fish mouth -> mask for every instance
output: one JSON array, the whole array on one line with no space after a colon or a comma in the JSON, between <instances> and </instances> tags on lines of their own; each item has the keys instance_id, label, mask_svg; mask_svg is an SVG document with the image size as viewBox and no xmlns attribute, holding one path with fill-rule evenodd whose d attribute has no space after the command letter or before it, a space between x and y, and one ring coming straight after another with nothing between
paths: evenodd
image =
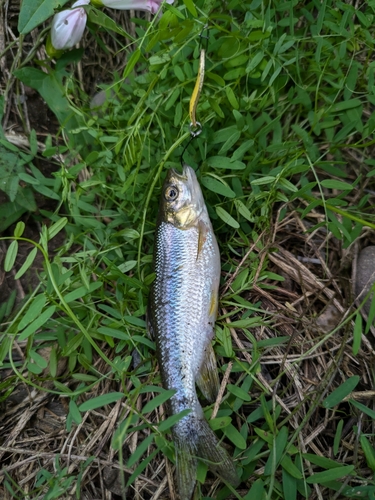
<instances>
[{"instance_id":1,"label":"fish mouth","mask_svg":"<svg viewBox=\"0 0 375 500\"><path fill-rule=\"evenodd\" d=\"M172 168L169 171L169 177L176 177L178 180L183 181L185 182L189 180L189 168L191 168L187 165L183 165L183 169L182 173L179 173L176 169Z\"/></svg>"}]
</instances>

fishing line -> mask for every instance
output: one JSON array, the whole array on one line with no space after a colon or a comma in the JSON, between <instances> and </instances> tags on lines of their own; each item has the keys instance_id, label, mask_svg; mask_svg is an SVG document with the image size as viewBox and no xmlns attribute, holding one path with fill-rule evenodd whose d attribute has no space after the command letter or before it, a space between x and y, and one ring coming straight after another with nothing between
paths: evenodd
<instances>
[{"instance_id":1,"label":"fishing line","mask_svg":"<svg viewBox=\"0 0 375 500\"><path fill-rule=\"evenodd\" d=\"M200 122L196 120L196 111L200 96L203 87L205 72L205 66L206 54L208 43L208 36L204 36L203 32L208 29L208 25L205 25L200 34L200 55L198 71L197 77L194 89L192 94L189 105L189 112L190 122L189 127L191 136L189 140L185 146L181 154L180 159L181 167L184 163L183 157L188 147L194 139L200 135L203 129L203 128ZM205 39L205 45L206 46L202 47L202 39Z\"/></svg>"}]
</instances>

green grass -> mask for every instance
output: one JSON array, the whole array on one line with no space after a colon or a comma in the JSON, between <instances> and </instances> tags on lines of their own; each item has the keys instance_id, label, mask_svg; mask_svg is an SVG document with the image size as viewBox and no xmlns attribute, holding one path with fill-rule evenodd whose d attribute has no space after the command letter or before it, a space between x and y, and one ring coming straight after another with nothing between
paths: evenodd
<instances>
[{"instance_id":1,"label":"green grass","mask_svg":"<svg viewBox=\"0 0 375 500\"><path fill-rule=\"evenodd\" d=\"M201 486L205 498L281 499L312 498L371 498L375 495L373 411L369 399L348 398L353 390L372 390L373 369L368 365L369 347L361 344L361 320L354 324L341 313L341 325L325 333L313 324L329 300L313 287L313 299L308 299L298 277L270 264L269 253L281 246L302 256L313 231L337 284L342 270L331 261L358 240L366 227L375 229L374 204L374 27L375 4L367 1L357 9L344 2L229 1L199 0L165 5L161 18L134 19L136 38L128 47L119 27L116 34L107 18L91 9L89 37L115 36L128 60L121 73L113 73L113 82L101 85L109 97L98 113L90 110L88 101L73 73L83 51L74 49L55 64L47 60L48 74L37 68L36 55L20 57L13 74L22 82L36 89L56 116L64 131L56 140L49 135L41 152L33 130L28 151L22 151L0 134L0 189L10 197L0 218L3 240L9 245L4 264L7 273L14 269L19 244L27 240L20 217L28 211L41 225L40 241L29 241L34 247L17 278L31 266L36 252L43 257L44 269L40 274L40 286L15 309L13 296L1 304L0 369L13 373L0 381L1 400L5 402L19 382L68 400L67 434L97 410L106 417L118 401L123 401L109 445L129 474L124 481L133 487L164 454L173 462L173 448L168 431L174 419L161 420L160 406L171 395L160 387L153 342L146 336L145 315L149 286L153 279L152 263L153 239L162 181L168 168L178 167L189 136L188 106L197 73L202 28L208 23L206 78L196 114L204 130L186 149L183 159L196 169L220 246L223 270L221 312L217 325L215 349L221 376L232 365L222 401L211 424L231 447L244 481L236 493L222 486ZM55 469L47 464L29 484L35 498L62 498L73 488L78 499L88 471L95 463L92 450L72 472L57 452ZM57 163L54 176L46 177L33 163L42 157ZM24 492L9 472L3 482L14 498L23 498ZM330 431L324 438L305 442L323 420ZM55 200L56 210L37 209L36 195ZM64 232L64 243L54 254L48 251L58 233ZM286 277L295 283L288 297L279 295ZM22 347L24 360L13 359L16 344ZM124 454L123 445L134 438L139 440ZM197 474L203 484L207 469L202 465ZM349 292L336 299L347 308ZM356 417L342 438L343 424ZM302 299L299 305L290 306L294 294ZM328 276L315 268L317 281ZM45 347L51 348L48 358L39 353ZM313 385L307 381L323 368ZM213 407L205 407L207 419L212 415ZM66 162L57 162L58 154L66 155ZM268 379L260 365L269 366ZM292 373L303 385L294 385ZM60 373L60 363L66 363L66 370ZM266 307L270 296L275 307ZM307 234L296 221L303 221Z\"/></svg>"}]
</instances>

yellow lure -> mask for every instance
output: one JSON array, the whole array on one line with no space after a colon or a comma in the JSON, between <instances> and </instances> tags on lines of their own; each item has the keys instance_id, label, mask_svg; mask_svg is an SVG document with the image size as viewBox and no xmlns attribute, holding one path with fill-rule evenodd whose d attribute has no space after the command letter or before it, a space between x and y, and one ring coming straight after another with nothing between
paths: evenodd
<instances>
[{"instance_id":1,"label":"yellow lure","mask_svg":"<svg viewBox=\"0 0 375 500\"><path fill-rule=\"evenodd\" d=\"M190 101L189 110L190 120L193 127L197 127L196 114L196 110L198 103L201 91L203 86L205 69L205 49L201 49L200 58L199 68L196 82Z\"/></svg>"}]
</instances>

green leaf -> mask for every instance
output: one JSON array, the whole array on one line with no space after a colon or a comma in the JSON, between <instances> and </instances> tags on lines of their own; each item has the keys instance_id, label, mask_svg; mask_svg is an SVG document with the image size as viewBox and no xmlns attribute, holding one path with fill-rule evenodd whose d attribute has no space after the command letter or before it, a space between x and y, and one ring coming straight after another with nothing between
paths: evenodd
<instances>
[{"instance_id":1,"label":"green leaf","mask_svg":"<svg viewBox=\"0 0 375 500\"><path fill-rule=\"evenodd\" d=\"M48 229L48 237L50 241L53 238L64 228L68 221L67 217L62 217L55 223L50 227Z\"/></svg>"},{"instance_id":2,"label":"green leaf","mask_svg":"<svg viewBox=\"0 0 375 500\"><path fill-rule=\"evenodd\" d=\"M56 306L50 306L38 317L24 330L20 333L19 340L20 341L24 340L34 333L35 331L45 324L48 319L53 315L56 309Z\"/></svg>"},{"instance_id":3,"label":"green leaf","mask_svg":"<svg viewBox=\"0 0 375 500\"><path fill-rule=\"evenodd\" d=\"M274 438L272 433L269 431L264 430L256 427L254 427L254 430L257 435L264 441L268 443L270 445L274 444L273 443Z\"/></svg>"},{"instance_id":4,"label":"green leaf","mask_svg":"<svg viewBox=\"0 0 375 500\"><path fill-rule=\"evenodd\" d=\"M192 0L183 0L183 2L187 8L190 13L191 13L194 18L197 18L198 16L194 3Z\"/></svg>"},{"instance_id":5,"label":"green leaf","mask_svg":"<svg viewBox=\"0 0 375 500\"><path fill-rule=\"evenodd\" d=\"M249 210L244 204L241 200L237 199L234 201L237 209L240 214L249 221L252 222L254 221L254 216L253 218Z\"/></svg>"},{"instance_id":6,"label":"green leaf","mask_svg":"<svg viewBox=\"0 0 375 500\"><path fill-rule=\"evenodd\" d=\"M62 356L67 357L71 355L75 356L77 352L78 349L82 343L84 338L82 333L80 332L71 338L68 343L67 342L62 350Z\"/></svg>"},{"instance_id":7,"label":"green leaf","mask_svg":"<svg viewBox=\"0 0 375 500\"><path fill-rule=\"evenodd\" d=\"M55 10L59 10L68 0L23 0L21 6L18 22L18 31L22 34L26 34L33 30L37 26L55 14Z\"/></svg>"},{"instance_id":8,"label":"green leaf","mask_svg":"<svg viewBox=\"0 0 375 500\"><path fill-rule=\"evenodd\" d=\"M359 107L363 104L362 103L360 99L350 99L352 100L341 101L335 104L333 104L330 110L331 113L341 112L342 111Z\"/></svg>"},{"instance_id":9,"label":"green leaf","mask_svg":"<svg viewBox=\"0 0 375 500\"><path fill-rule=\"evenodd\" d=\"M264 483L261 479L256 479L252 485L249 491L243 499L244 500L262 500L266 498L266 491Z\"/></svg>"},{"instance_id":10,"label":"green leaf","mask_svg":"<svg viewBox=\"0 0 375 500\"><path fill-rule=\"evenodd\" d=\"M253 318L248 318L240 320L231 321L229 324L230 327L237 328L247 328L254 327L254 325L259 324L259 317L251 317ZM276 339L271 339L273 340L275 340ZM270 339L266 339L269 340L271 340Z\"/></svg>"},{"instance_id":11,"label":"green leaf","mask_svg":"<svg viewBox=\"0 0 375 500\"><path fill-rule=\"evenodd\" d=\"M233 160L223 156L214 156L212 157L207 158L207 164L215 168L225 169L236 170L242 170L246 168L246 164L240 161Z\"/></svg>"},{"instance_id":12,"label":"green leaf","mask_svg":"<svg viewBox=\"0 0 375 500\"><path fill-rule=\"evenodd\" d=\"M55 192L51 189L43 185L39 184L34 186L34 190L38 192L48 198L54 199L55 200L60 201L60 195Z\"/></svg>"},{"instance_id":13,"label":"green leaf","mask_svg":"<svg viewBox=\"0 0 375 500\"><path fill-rule=\"evenodd\" d=\"M19 221L16 226L16 227L14 231L14 236L17 238L21 237L24 231L25 227L25 223L21 221Z\"/></svg>"},{"instance_id":14,"label":"green leaf","mask_svg":"<svg viewBox=\"0 0 375 500\"><path fill-rule=\"evenodd\" d=\"M27 85L37 90L55 115L69 136L69 141L72 148L77 147L82 148L91 145L93 141L89 133L85 129L81 116L74 112L69 101L65 95L65 89L61 81L62 75L56 71L51 71L47 73L35 68L29 67L24 67L14 71L14 75ZM33 187L43 194L54 199L60 200L60 197L50 189L45 186L40 185ZM79 133L72 133L73 130L79 130Z\"/></svg>"},{"instance_id":15,"label":"green leaf","mask_svg":"<svg viewBox=\"0 0 375 500\"><path fill-rule=\"evenodd\" d=\"M33 128L30 133L29 140L30 147L30 151L33 156L36 156L38 151L38 145L36 132Z\"/></svg>"},{"instance_id":16,"label":"green leaf","mask_svg":"<svg viewBox=\"0 0 375 500\"><path fill-rule=\"evenodd\" d=\"M186 409L179 413L171 416L166 419L159 424L158 428L160 432L164 432L170 428L183 418L192 412L191 411L190 409Z\"/></svg>"},{"instance_id":17,"label":"green leaf","mask_svg":"<svg viewBox=\"0 0 375 500\"><path fill-rule=\"evenodd\" d=\"M35 349L30 349L29 354L31 359L43 370L46 368L47 368L48 364L47 360L36 351L33 350Z\"/></svg>"},{"instance_id":18,"label":"green leaf","mask_svg":"<svg viewBox=\"0 0 375 500\"><path fill-rule=\"evenodd\" d=\"M12 241L7 250L7 251L4 262L4 269L7 273L8 272L13 268L17 255L18 251L18 242L19 241L16 240Z\"/></svg>"},{"instance_id":19,"label":"green leaf","mask_svg":"<svg viewBox=\"0 0 375 500\"><path fill-rule=\"evenodd\" d=\"M145 414L150 412L171 398L176 392L175 390L166 390L160 394L152 399L146 404L142 410L142 414Z\"/></svg>"},{"instance_id":20,"label":"green leaf","mask_svg":"<svg viewBox=\"0 0 375 500\"><path fill-rule=\"evenodd\" d=\"M129 458L129 459L127 463L127 467L131 467L136 463L137 463L143 454L151 444L153 442L154 438L154 434L151 434L145 438L140 444L138 444L136 449Z\"/></svg>"},{"instance_id":21,"label":"green leaf","mask_svg":"<svg viewBox=\"0 0 375 500\"><path fill-rule=\"evenodd\" d=\"M368 466L375 472L375 451L373 447L368 440L365 435L361 435L360 437L360 441L362 448L363 451L365 455Z\"/></svg>"},{"instance_id":22,"label":"green leaf","mask_svg":"<svg viewBox=\"0 0 375 500\"><path fill-rule=\"evenodd\" d=\"M239 139L241 135L241 132L237 130L234 132L233 132L223 145L219 151L219 155L223 153L226 153Z\"/></svg>"},{"instance_id":23,"label":"green leaf","mask_svg":"<svg viewBox=\"0 0 375 500\"><path fill-rule=\"evenodd\" d=\"M237 229L241 226L239 224L226 210L219 206L218 205L215 209L218 216L227 224L235 229Z\"/></svg>"},{"instance_id":24,"label":"green leaf","mask_svg":"<svg viewBox=\"0 0 375 500\"><path fill-rule=\"evenodd\" d=\"M263 51L259 51L251 58L250 59L249 63L246 68L246 73L251 73L258 65L263 59L264 58L264 54Z\"/></svg>"},{"instance_id":25,"label":"green leaf","mask_svg":"<svg viewBox=\"0 0 375 500\"><path fill-rule=\"evenodd\" d=\"M127 78L134 68L139 59L141 55L141 51L138 47L132 54L127 63L123 73L123 79Z\"/></svg>"},{"instance_id":26,"label":"green leaf","mask_svg":"<svg viewBox=\"0 0 375 500\"><path fill-rule=\"evenodd\" d=\"M172 107L175 103L177 99L180 95L180 91L181 92L180 88L176 88L172 93L165 105L165 109L166 111Z\"/></svg>"},{"instance_id":27,"label":"green leaf","mask_svg":"<svg viewBox=\"0 0 375 500\"><path fill-rule=\"evenodd\" d=\"M226 87L226 92L227 98L232 108L238 110L239 108L239 104L235 95L231 87Z\"/></svg>"},{"instance_id":28,"label":"green leaf","mask_svg":"<svg viewBox=\"0 0 375 500\"><path fill-rule=\"evenodd\" d=\"M15 279L18 279L22 277L25 273L31 266L33 263L38 251L37 247L34 247L28 255L25 261L15 276Z\"/></svg>"},{"instance_id":29,"label":"green leaf","mask_svg":"<svg viewBox=\"0 0 375 500\"><path fill-rule=\"evenodd\" d=\"M306 460L307 460L313 464L326 469L336 468L341 466L341 464L330 459L322 456L319 456L314 454L306 453L305 453L301 456Z\"/></svg>"},{"instance_id":30,"label":"green leaf","mask_svg":"<svg viewBox=\"0 0 375 500\"><path fill-rule=\"evenodd\" d=\"M45 369L48 365L48 364L47 360L36 351L32 349L30 349L29 353L30 357L40 368Z\"/></svg>"},{"instance_id":31,"label":"green leaf","mask_svg":"<svg viewBox=\"0 0 375 500\"><path fill-rule=\"evenodd\" d=\"M28 186L26 186L21 189L18 190L17 195L17 205L29 211L36 211L37 209L36 203L34 197L34 195L32 189ZM2 210L3 208L5 206L2 206Z\"/></svg>"},{"instance_id":32,"label":"green leaf","mask_svg":"<svg viewBox=\"0 0 375 500\"><path fill-rule=\"evenodd\" d=\"M281 178L279 181L279 185L280 185L289 190L293 192L297 192L298 190L298 188L288 180L284 178Z\"/></svg>"},{"instance_id":33,"label":"green leaf","mask_svg":"<svg viewBox=\"0 0 375 500\"><path fill-rule=\"evenodd\" d=\"M223 87L225 86L225 82L223 78L220 76L214 73L210 72L206 72L204 76L210 79L211 79L216 82L219 86Z\"/></svg>"},{"instance_id":34,"label":"green leaf","mask_svg":"<svg viewBox=\"0 0 375 500\"><path fill-rule=\"evenodd\" d=\"M228 438L237 448L242 449L246 449L246 441L236 428L231 424L230 424L223 429L224 434L228 437Z\"/></svg>"},{"instance_id":35,"label":"green leaf","mask_svg":"<svg viewBox=\"0 0 375 500\"><path fill-rule=\"evenodd\" d=\"M38 375L39 375L42 373L43 369L36 364L31 362L31 359L27 364L27 370L31 373Z\"/></svg>"},{"instance_id":36,"label":"green leaf","mask_svg":"<svg viewBox=\"0 0 375 500\"><path fill-rule=\"evenodd\" d=\"M360 378L358 375L349 378L341 385L332 392L323 402L323 406L326 408L331 408L335 406L341 402L347 396L353 391L359 382Z\"/></svg>"},{"instance_id":37,"label":"green leaf","mask_svg":"<svg viewBox=\"0 0 375 500\"><path fill-rule=\"evenodd\" d=\"M19 219L28 209L20 205L20 204L16 202L6 202L1 204L0 219L0 233L2 232ZM0 167L1 170L1 164Z\"/></svg>"},{"instance_id":38,"label":"green leaf","mask_svg":"<svg viewBox=\"0 0 375 500\"><path fill-rule=\"evenodd\" d=\"M57 352L55 347L52 347L50 352L49 363L49 368L50 374L52 378L56 378L57 372L57 367L58 363L57 356Z\"/></svg>"},{"instance_id":39,"label":"green leaf","mask_svg":"<svg viewBox=\"0 0 375 500\"><path fill-rule=\"evenodd\" d=\"M349 402L354 406L367 415L372 419L375 420L375 411L370 408L367 406L353 399L349 399Z\"/></svg>"},{"instance_id":40,"label":"green leaf","mask_svg":"<svg viewBox=\"0 0 375 500\"><path fill-rule=\"evenodd\" d=\"M35 297L30 306L26 312L22 317L18 325L17 330L19 332L25 328L31 321L39 316L43 309L45 305L47 300L45 295L42 293Z\"/></svg>"},{"instance_id":41,"label":"green leaf","mask_svg":"<svg viewBox=\"0 0 375 500\"><path fill-rule=\"evenodd\" d=\"M95 376L82 373L75 373L71 375L73 379L85 382L94 382L98 380Z\"/></svg>"},{"instance_id":42,"label":"green leaf","mask_svg":"<svg viewBox=\"0 0 375 500\"><path fill-rule=\"evenodd\" d=\"M119 265L118 268L121 272L125 274L135 267L137 263L137 261L135 260L131 260L124 262L125 263Z\"/></svg>"},{"instance_id":43,"label":"green leaf","mask_svg":"<svg viewBox=\"0 0 375 500\"><path fill-rule=\"evenodd\" d=\"M254 139L249 139L251 140L244 141L234 152L231 159L233 161L240 159L245 155L254 144Z\"/></svg>"},{"instance_id":44,"label":"green leaf","mask_svg":"<svg viewBox=\"0 0 375 500\"><path fill-rule=\"evenodd\" d=\"M20 180L32 185L39 185L40 183L40 181L36 179L29 174L21 172L19 175Z\"/></svg>"},{"instance_id":45,"label":"green leaf","mask_svg":"<svg viewBox=\"0 0 375 500\"><path fill-rule=\"evenodd\" d=\"M264 176L264 177L251 181L251 185L263 185L273 183L276 181L276 178L272 176Z\"/></svg>"},{"instance_id":46,"label":"green leaf","mask_svg":"<svg viewBox=\"0 0 375 500\"><path fill-rule=\"evenodd\" d=\"M101 395L88 400L83 403L78 407L80 412L88 411L111 404L118 401L124 397L124 394L120 392L113 392Z\"/></svg>"},{"instance_id":47,"label":"green leaf","mask_svg":"<svg viewBox=\"0 0 375 500\"><path fill-rule=\"evenodd\" d=\"M296 500L297 496L297 481L295 477L293 476L283 467L282 472L282 484L284 496L285 499L290 500ZM291 462L291 463L295 469L299 472L296 466Z\"/></svg>"},{"instance_id":48,"label":"green leaf","mask_svg":"<svg viewBox=\"0 0 375 500\"><path fill-rule=\"evenodd\" d=\"M230 198L234 198L235 194L233 190L228 186L215 178L207 176L205 176L201 178L201 184L211 191L212 191L216 193Z\"/></svg>"},{"instance_id":49,"label":"green leaf","mask_svg":"<svg viewBox=\"0 0 375 500\"><path fill-rule=\"evenodd\" d=\"M237 397L244 401L251 401L251 398L249 394L241 388L235 385L229 384L226 386L227 390Z\"/></svg>"},{"instance_id":50,"label":"green leaf","mask_svg":"<svg viewBox=\"0 0 375 500\"><path fill-rule=\"evenodd\" d=\"M82 422L82 417L77 405L73 399L70 399L69 406L69 412L74 422L78 425Z\"/></svg>"},{"instance_id":51,"label":"green leaf","mask_svg":"<svg viewBox=\"0 0 375 500\"><path fill-rule=\"evenodd\" d=\"M342 181L340 181L333 179L324 179L321 183L322 186L331 189L346 190L350 191L354 188L353 187L352 185Z\"/></svg>"},{"instance_id":52,"label":"green leaf","mask_svg":"<svg viewBox=\"0 0 375 500\"><path fill-rule=\"evenodd\" d=\"M280 430L276 436L275 440L272 444L270 454L265 466L264 473L265 475L269 475L273 474L277 467L287 444L288 438L288 431L287 427L283 426Z\"/></svg>"},{"instance_id":53,"label":"green leaf","mask_svg":"<svg viewBox=\"0 0 375 500\"><path fill-rule=\"evenodd\" d=\"M140 475L143 471L153 459L155 456L160 450L157 448L147 457L143 460L142 460L128 480L126 486L128 486L132 484L136 478L140 476Z\"/></svg>"},{"instance_id":54,"label":"green leaf","mask_svg":"<svg viewBox=\"0 0 375 500\"><path fill-rule=\"evenodd\" d=\"M212 430L214 430L223 429L223 428L228 426L232 421L231 417L227 416L222 416L224 417L219 417L209 420L209 422L208 422Z\"/></svg>"},{"instance_id":55,"label":"green leaf","mask_svg":"<svg viewBox=\"0 0 375 500\"><path fill-rule=\"evenodd\" d=\"M144 328L146 327L146 323L143 319L128 315L124 315L123 318L126 322L132 325Z\"/></svg>"},{"instance_id":56,"label":"green leaf","mask_svg":"<svg viewBox=\"0 0 375 500\"><path fill-rule=\"evenodd\" d=\"M110 17L100 10L96 9L91 4L88 10L88 22L95 24L108 30L119 34L130 39L133 43L135 40L132 36L122 29L120 25L117 23Z\"/></svg>"},{"instance_id":57,"label":"green leaf","mask_svg":"<svg viewBox=\"0 0 375 500\"><path fill-rule=\"evenodd\" d=\"M297 479L302 479L303 477L302 473L301 472L296 466L293 462L289 455L285 455L281 460L281 464L282 468L286 470L290 476L291 476Z\"/></svg>"},{"instance_id":58,"label":"green leaf","mask_svg":"<svg viewBox=\"0 0 375 500\"><path fill-rule=\"evenodd\" d=\"M314 474L306 479L306 482L310 484L319 483L326 483L338 479L342 477L347 476L352 473L354 469L354 465L339 467L325 471Z\"/></svg>"},{"instance_id":59,"label":"green leaf","mask_svg":"<svg viewBox=\"0 0 375 500\"><path fill-rule=\"evenodd\" d=\"M129 335L123 331L107 327L99 327L97 331L102 334L111 337L116 338L122 340L129 340Z\"/></svg>"},{"instance_id":60,"label":"green leaf","mask_svg":"<svg viewBox=\"0 0 375 500\"><path fill-rule=\"evenodd\" d=\"M65 302L68 303L79 299L93 292L104 285L99 281L96 282L94 282L89 285L89 290L86 286L82 286L65 295L64 298Z\"/></svg>"},{"instance_id":61,"label":"green leaf","mask_svg":"<svg viewBox=\"0 0 375 500\"><path fill-rule=\"evenodd\" d=\"M233 350L231 336L230 330L224 325L221 329L218 325L216 328L216 336L218 340L223 346L225 353L226 357L232 357L233 355Z\"/></svg>"},{"instance_id":62,"label":"green leaf","mask_svg":"<svg viewBox=\"0 0 375 500\"><path fill-rule=\"evenodd\" d=\"M224 80L236 80L241 77L245 75L245 68L241 66L230 70L230 71L224 74Z\"/></svg>"},{"instance_id":63,"label":"green leaf","mask_svg":"<svg viewBox=\"0 0 375 500\"><path fill-rule=\"evenodd\" d=\"M345 420L341 419L338 424L337 427L335 434L333 448L333 453L335 457L338 453L341 446L342 428L343 430L344 421Z\"/></svg>"}]
</instances>

